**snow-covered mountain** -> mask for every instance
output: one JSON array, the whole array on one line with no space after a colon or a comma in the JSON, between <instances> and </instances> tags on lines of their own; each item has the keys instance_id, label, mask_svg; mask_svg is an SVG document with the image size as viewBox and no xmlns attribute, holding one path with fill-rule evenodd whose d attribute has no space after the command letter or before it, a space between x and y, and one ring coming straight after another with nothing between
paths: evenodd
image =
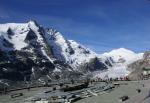
<instances>
[{"instance_id":1,"label":"snow-covered mountain","mask_svg":"<svg viewBox=\"0 0 150 103\"><path fill-rule=\"evenodd\" d=\"M131 72L128 69L128 65L134 62L143 58L143 53L136 53L130 50L123 48L118 48L120 49L115 49L109 52L107 52L103 54L99 55L101 56L99 57L105 59L106 58L108 59L109 57L109 61L112 65L113 66L109 68L108 71L97 73L95 73L95 77L102 77L100 78L109 77L115 78L118 77L122 77L126 76Z\"/></svg>"},{"instance_id":2,"label":"snow-covered mountain","mask_svg":"<svg viewBox=\"0 0 150 103\"><path fill-rule=\"evenodd\" d=\"M120 49L115 49L107 53L102 54L103 56L110 57L113 59L114 63L121 63L127 65L142 58L143 54L144 53L136 53L130 50L123 48L118 48Z\"/></svg>"},{"instance_id":3,"label":"snow-covered mountain","mask_svg":"<svg viewBox=\"0 0 150 103\"><path fill-rule=\"evenodd\" d=\"M82 75L88 72L96 70L108 69L107 62L102 60L98 58L97 54L87 48L76 42L72 40L68 40L63 37L61 33L53 29L49 28L48 29L41 26L34 21L30 21L26 23L14 23L0 24L0 79L6 79L16 81L16 80L23 81L24 79L29 80L37 80L41 82L47 81L55 79L64 78L70 77L76 74L77 75Z\"/></svg>"},{"instance_id":4,"label":"snow-covered mountain","mask_svg":"<svg viewBox=\"0 0 150 103\"><path fill-rule=\"evenodd\" d=\"M101 77L103 78L107 76L112 77L118 77L127 75L130 71L127 71L127 65L133 62L142 58L142 53L137 54L129 50L123 48L117 49L107 53L101 54L97 54L91 50L76 42L72 40L68 40L64 38L62 34L54 29L49 28L45 28L41 26L35 21L30 21L26 23L14 23L0 24L0 81L6 81L10 80L15 81L21 81L28 80L37 81L42 83L48 81L69 78L69 79L73 78L78 77L87 73L92 73L94 77Z\"/></svg>"},{"instance_id":5,"label":"snow-covered mountain","mask_svg":"<svg viewBox=\"0 0 150 103\"><path fill-rule=\"evenodd\" d=\"M53 53L55 58L56 58L69 64L73 67L72 68L76 69L81 65L85 63L88 63L90 60L91 59L95 58L97 55L96 53L90 50L82 45L78 43L73 40L68 40L63 37L61 33L56 31L56 30L51 29L47 29L46 39L49 44L52 48Z\"/></svg>"},{"instance_id":6,"label":"snow-covered mountain","mask_svg":"<svg viewBox=\"0 0 150 103\"><path fill-rule=\"evenodd\" d=\"M70 75L70 73L74 72L72 67L68 64L58 59L54 58L53 52L54 52L51 47L46 40L47 33L46 32L44 28L40 26L34 21L30 21L26 23L14 23L0 24L0 74L0 79L6 79L16 81L23 81L24 79L29 80L37 80L40 82L42 82L50 80L55 79L55 77L60 78L66 77Z\"/></svg>"}]
</instances>

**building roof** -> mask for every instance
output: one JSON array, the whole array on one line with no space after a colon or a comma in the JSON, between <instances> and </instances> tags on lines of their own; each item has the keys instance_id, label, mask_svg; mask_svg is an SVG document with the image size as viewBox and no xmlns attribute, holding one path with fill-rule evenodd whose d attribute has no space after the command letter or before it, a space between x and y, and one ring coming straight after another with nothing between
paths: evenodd
<instances>
[{"instance_id":1,"label":"building roof","mask_svg":"<svg viewBox=\"0 0 150 103\"><path fill-rule=\"evenodd\" d=\"M144 67L143 70L146 71L150 71L150 67Z\"/></svg>"}]
</instances>

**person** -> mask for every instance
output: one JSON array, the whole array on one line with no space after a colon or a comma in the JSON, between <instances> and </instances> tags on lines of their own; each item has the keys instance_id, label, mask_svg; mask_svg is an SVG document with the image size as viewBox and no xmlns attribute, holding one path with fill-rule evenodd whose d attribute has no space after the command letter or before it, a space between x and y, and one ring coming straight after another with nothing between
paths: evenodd
<instances>
[{"instance_id":1,"label":"person","mask_svg":"<svg viewBox=\"0 0 150 103\"><path fill-rule=\"evenodd\" d=\"M28 82L27 86L27 90L30 91L30 84Z\"/></svg>"},{"instance_id":2,"label":"person","mask_svg":"<svg viewBox=\"0 0 150 103\"><path fill-rule=\"evenodd\" d=\"M8 93L7 92L7 87L4 87L4 94Z\"/></svg>"},{"instance_id":3,"label":"person","mask_svg":"<svg viewBox=\"0 0 150 103\"><path fill-rule=\"evenodd\" d=\"M149 90L148 97L150 97L150 92Z\"/></svg>"},{"instance_id":4,"label":"person","mask_svg":"<svg viewBox=\"0 0 150 103\"><path fill-rule=\"evenodd\" d=\"M146 87L144 86L146 85L142 84L143 87Z\"/></svg>"},{"instance_id":5,"label":"person","mask_svg":"<svg viewBox=\"0 0 150 103\"><path fill-rule=\"evenodd\" d=\"M27 87L28 91L30 91L30 87Z\"/></svg>"}]
</instances>

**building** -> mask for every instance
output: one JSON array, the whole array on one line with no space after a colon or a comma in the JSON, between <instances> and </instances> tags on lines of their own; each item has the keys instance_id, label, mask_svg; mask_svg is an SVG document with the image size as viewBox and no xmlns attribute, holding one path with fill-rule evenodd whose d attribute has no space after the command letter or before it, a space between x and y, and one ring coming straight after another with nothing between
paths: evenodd
<instances>
[{"instance_id":1,"label":"building","mask_svg":"<svg viewBox=\"0 0 150 103\"><path fill-rule=\"evenodd\" d=\"M143 75L150 75L150 67L144 67L143 70Z\"/></svg>"}]
</instances>

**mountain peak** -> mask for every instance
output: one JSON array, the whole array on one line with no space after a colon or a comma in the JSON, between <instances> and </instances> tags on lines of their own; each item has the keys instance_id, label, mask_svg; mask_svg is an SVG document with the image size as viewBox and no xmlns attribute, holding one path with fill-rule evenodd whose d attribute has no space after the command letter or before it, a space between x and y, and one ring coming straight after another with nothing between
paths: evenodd
<instances>
[{"instance_id":1,"label":"mountain peak","mask_svg":"<svg viewBox=\"0 0 150 103\"><path fill-rule=\"evenodd\" d=\"M129 52L129 49L123 48L119 48L116 50L121 50L123 51L126 50L124 51L128 50Z\"/></svg>"},{"instance_id":2,"label":"mountain peak","mask_svg":"<svg viewBox=\"0 0 150 103\"><path fill-rule=\"evenodd\" d=\"M128 49L124 48L118 48L120 49L115 49L109 52L110 53L125 53L134 54L134 52Z\"/></svg>"},{"instance_id":3,"label":"mountain peak","mask_svg":"<svg viewBox=\"0 0 150 103\"><path fill-rule=\"evenodd\" d=\"M30 28L39 28L41 26L34 20L29 20L31 21L27 21L29 22L27 23Z\"/></svg>"},{"instance_id":4,"label":"mountain peak","mask_svg":"<svg viewBox=\"0 0 150 103\"><path fill-rule=\"evenodd\" d=\"M35 20L30 20L26 23L31 24L38 25L37 21Z\"/></svg>"},{"instance_id":5,"label":"mountain peak","mask_svg":"<svg viewBox=\"0 0 150 103\"><path fill-rule=\"evenodd\" d=\"M109 52L107 52L103 54L102 55L102 56L114 58L112 59L116 62L117 62L122 59L127 62L124 63L128 64L142 58L143 56L143 54L141 53L136 53L130 50L123 48L118 48L120 49L115 49Z\"/></svg>"}]
</instances>

